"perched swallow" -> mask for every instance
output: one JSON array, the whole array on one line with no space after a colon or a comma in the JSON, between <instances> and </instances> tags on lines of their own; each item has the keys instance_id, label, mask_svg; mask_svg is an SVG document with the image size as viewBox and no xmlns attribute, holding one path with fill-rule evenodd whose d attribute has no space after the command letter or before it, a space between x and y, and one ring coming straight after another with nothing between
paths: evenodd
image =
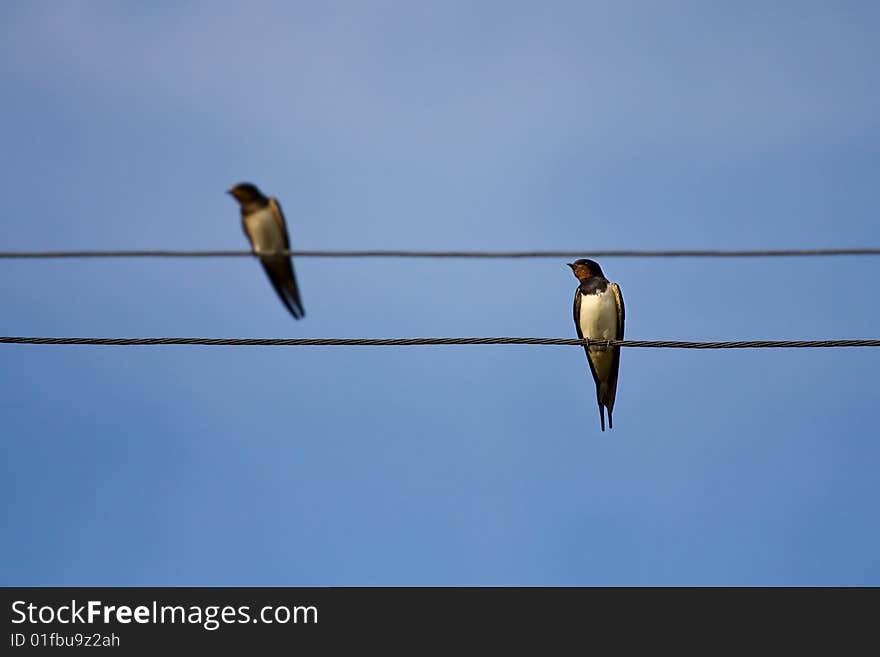
<instances>
[{"instance_id":1,"label":"perched swallow","mask_svg":"<svg viewBox=\"0 0 880 657\"><path fill-rule=\"evenodd\" d=\"M278 201L272 197L266 198L256 186L250 183L239 183L227 191L240 205L243 230L250 241L253 250L257 252L276 252L290 249L289 238L283 213ZM301 319L305 315L292 264L291 259L285 256L260 256L261 263L281 300L296 320Z\"/></svg>"},{"instance_id":2,"label":"perched swallow","mask_svg":"<svg viewBox=\"0 0 880 657\"><path fill-rule=\"evenodd\" d=\"M580 283L575 293L574 304L574 321L579 339L595 340L624 340L625 307L618 284L609 282L605 277L598 263L587 259L580 259L568 264ZM585 348L588 363L595 383L602 431L605 430L604 408L607 408L609 428L613 428L612 414L616 393L620 354L620 347L591 346Z\"/></svg>"}]
</instances>

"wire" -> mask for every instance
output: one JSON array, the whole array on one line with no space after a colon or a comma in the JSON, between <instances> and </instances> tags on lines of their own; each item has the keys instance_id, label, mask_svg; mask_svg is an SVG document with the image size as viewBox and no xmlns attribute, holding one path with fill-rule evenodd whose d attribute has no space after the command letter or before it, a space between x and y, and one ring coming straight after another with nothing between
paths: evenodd
<instances>
[{"instance_id":1,"label":"wire","mask_svg":"<svg viewBox=\"0 0 880 657\"><path fill-rule=\"evenodd\" d=\"M0 344L71 345L157 346L164 345L239 346L418 346L441 345L534 345L606 347L611 346L645 348L708 349L783 348L872 347L880 347L880 339L830 340L796 341L787 340L771 341L725 341L717 342L622 340L593 341L565 338L488 337L484 338L382 338L378 339L346 338L237 339L223 338L65 338L0 336Z\"/></svg>"},{"instance_id":2,"label":"wire","mask_svg":"<svg viewBox=\"0 0 880 657\"><path fill-rule=\"evenodd\" d=\"M261 254L303 257L388 257L421 258L574 258L589 255L596 257L779 257L880 255L880 248L828 248L824 249L704 250L594 250L586 249L579 251L564 250L536 251L440 251L418 250L292 250ZM121 258L166 257L188 258L205 257L249 257L258 255L255 251L239 250L82 250L78 251L12 251L0 252L0 259L75 258Z\"/></svg>"}]
</instances>

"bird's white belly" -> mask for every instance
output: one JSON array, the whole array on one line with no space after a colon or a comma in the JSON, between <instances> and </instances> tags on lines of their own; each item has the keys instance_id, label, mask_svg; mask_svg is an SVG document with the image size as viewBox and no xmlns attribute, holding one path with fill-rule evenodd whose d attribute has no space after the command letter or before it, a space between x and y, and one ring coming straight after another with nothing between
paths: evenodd
<instances>
[{"instance_id":1,"label":"bird's white belly","mask_svg":"<svg viewBox=\"0 0 880 657\"><path fill-rule=\"evenodd\" d=\"M610 289L598 294L581 295L579 324L584 337L598 340L617 339L617 324L618 318L616 301Z\"/></svg>"},{"instance_id":2,"label":"bird's white belly","mask_svg":"<svg viewBox=\"0 0 880 657\"><path fill-rule=\"evenodd\" d=\"M584 337L593 340L612 340L617 339L617 324L618 320L617 307L613 292L609 288L604 292L597 294L581 295L580 300L579 326ZM613 358L613 353L611 349L606 347L590 347L590 358L601 380L606 380L610 375Z\"/></svg>"},{"instance_id":3,"label":"bird's white belly","mask_svg":"<svg viewBox=\"0 0 880 657\"><path fill-rule=\"evenodd\" d=\"M266 209L250 215L246 218L246 224L247 232L251 240L254 250L271 252L284 250L285 248L283 236L276 222L271 209Z\"/></svg>"}]
</instances>

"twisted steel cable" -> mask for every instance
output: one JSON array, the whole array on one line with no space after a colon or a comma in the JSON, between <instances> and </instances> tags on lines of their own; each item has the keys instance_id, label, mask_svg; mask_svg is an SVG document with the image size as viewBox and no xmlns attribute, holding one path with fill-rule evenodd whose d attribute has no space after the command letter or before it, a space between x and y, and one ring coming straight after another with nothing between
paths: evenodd
<instances>
[{"instance_id":1,"label":"twisted steel cable","mask_svg":"<svg viewBox=\"0 0 880 657\"><path fill-rule=\"evenodd\" d=\"M272 252L271 255L329 258L340 257L453 258L486 258L490 259L513 258L574 258L583 256L604 257L782 257L880 255L880 248L820 248L816 249L766 249L744 250L705 249L685 250L599 250L489 251L386 250L292 250ZM151 258L250 257L258 255L255 251L243 250L71 250L59 251L0 251L0 259L92 258Z\"/></svg>"},{"instance_id":2,"label":"twisted steel cable","mask_svg":"<svg viewBox=\"0 0 880 657\"><path fill-rule=\"evenodd\" d=\"M591 341L572 338L488 337L393 338L209 338L177 337L153 338L42 337L0 336L0 344L136 346L191 345L204 346L427 346L450 345L532 345L555 346L612 346L642 348L708 349L795 348L868 347L880 347L880 339L802 340L705 341L643 340L619 340Z\"/></svg>"}]
</instances>

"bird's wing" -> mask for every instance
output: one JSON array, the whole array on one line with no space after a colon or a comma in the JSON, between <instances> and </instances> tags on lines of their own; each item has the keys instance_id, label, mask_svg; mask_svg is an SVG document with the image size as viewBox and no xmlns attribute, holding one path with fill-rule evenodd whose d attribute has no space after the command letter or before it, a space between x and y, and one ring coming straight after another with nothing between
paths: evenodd
<instances>
[{"instance_id":1,"label":"bird's wing","mask_svg":"<svg viewBox=\"0 0 880 657\"><path fill-rule=\"evenodd\" d=\"M619 346L613 348L613 360L609 380L607 386L607 392L605 403L609 410L609 416L613 408L616 396L621 348ZM608 283L615 299L617 308L617 334L616 339L620 340L624 339L625 308L623 298L619 286L615 283Z\"/></svg>"},{"instance_id":2,"label":"bird's wing","mask_svg":"<svg viewBox=\"0 0 880 657\"><path fill-rule=\"evenodd\" d=\"M282 234L285 248L286 250L290 250L289 236L287 231L286 222L280 205L276 199L273 197L268 199L269 206L272 211L272 215Z\"/></svg>"},{"instance_id":3,"label":"bird's wing","mask_svg":"<svg viewBox=\"0 0 880 657\"><path fill-rule=\"evenodd\" d=\"M282 302L295 319L301 319L305 314L300 303L295 279L292 273L292 269L287 259L283 259L277 256L261 256L261 263L275 290Z\"/></svg>"},{"instance_id":4,"label":"bird's wing","mask_svg":"<svg viewBox=\"0 0 880 657\"><path fill-rule=\"evenodd\" d=\"M265 270L278 294L295 319L299 319L305 316L304 310L293 267L291 257L265 257L261 259ZM281 232L285 249L290 251L290 244L284 216L279 203L273 198L269 198L269 205L273 217Z\"/></svg>"},{"instance_id":5,"label":"bird's wing","mask_svg":"<svg viewBox=\"0 0 880 657\"><path fill-rule=\"evenodd\" d=\"M617 324L617 339L624 340L625 308L624 301L619 286L615 283L610 283L610 286L615 298L617 306L618 321Z\"/></svg>"}]
</instances>

